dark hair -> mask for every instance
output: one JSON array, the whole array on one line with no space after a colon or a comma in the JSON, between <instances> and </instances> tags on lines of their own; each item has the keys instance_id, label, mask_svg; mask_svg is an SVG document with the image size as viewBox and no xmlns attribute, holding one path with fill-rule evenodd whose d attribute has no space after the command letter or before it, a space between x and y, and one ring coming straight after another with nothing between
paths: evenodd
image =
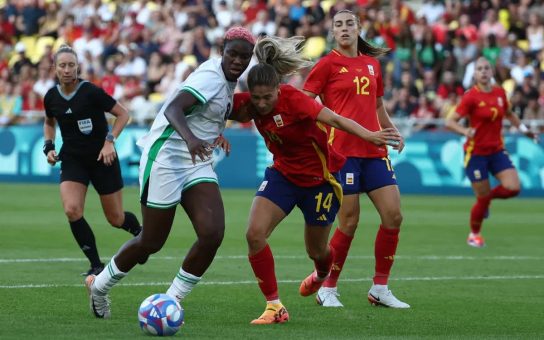
<instances>
[{"instance_id":1,"label":"dark hair","mask_svg":"<svg viewBox=\"0 0 544 340\"><path fill-rule=\"evenodd\" d=\"M363 39L358 35L357 46L357 50L361 53L373 57L378 57L382 56L386 54L391 50L390 48L376 47L372 45ZM358 28L362 27L361 26L359 17L351 10L344 9L337 12L334 16L343 13L347 13L353 15L356 19ZM334 19L333 22L334 24Z\"/></svg>"},{"instance_id":2,"label":"dark hair","mask_svg":"<svg viewBox=\"0 0 544 340\"><path fill-rule=\"evenodd\" d=\"M259 63L251 68L247 80L250 91L254 86L263 85L278 87L282 76L294 73L299 69L312 66L312 62L307 60L301 56L301 45L304 40L303 37L296 36L290 38L270 37L266 37L259 40L255 46L254 51L256 57Z\"/></svg>"},{"instance_id":3,"label":"dark hair","mask_svg":"<svg viewBox=\"0 0 544 340\"><path fill-rule=\"evenodd\" d=\"M74 49L68 45L63 43L55 53L53 57L53 61L55 66L59 55L63 53L69 53L73 54L76 58L76 62L78 58L76 53Z\"/></svg>"}]
</instances>

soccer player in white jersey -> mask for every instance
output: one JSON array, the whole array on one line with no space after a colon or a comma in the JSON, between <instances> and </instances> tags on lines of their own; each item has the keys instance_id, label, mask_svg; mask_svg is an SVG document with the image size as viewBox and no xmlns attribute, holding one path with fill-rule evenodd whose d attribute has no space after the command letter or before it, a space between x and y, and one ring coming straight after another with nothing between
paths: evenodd
<instances>
[{"instance_id":1,"label":"soccer player in white jersey","mask_svg":"<svg viewBox=\"0 0 544 340\"><path fill-rule=\"evenodd\" d=\"M177 205L181 204L191 221L197 237L167 293L181 302L199 281L212 262L223 238L225 226L224 209L217 178L212 166L211 152L215 146L228 146L221 134L232 108L233 95L239 76L246 70L252 57L255 39L247 29L240 27L233 27L226 32L222 49L222 57L204 62L181 84L175 94L163 105L150 130L138 143L143 149L140 165L140 197L143 219L143 229L139 236L125 243L99 276L90 275L85 279L89 293L91 310L97 318L110 318L110 301L108 295L111 288L137 264L144 264L150 255L159 251L166 241L172 226Z\"/></svg>"}]
</instances>

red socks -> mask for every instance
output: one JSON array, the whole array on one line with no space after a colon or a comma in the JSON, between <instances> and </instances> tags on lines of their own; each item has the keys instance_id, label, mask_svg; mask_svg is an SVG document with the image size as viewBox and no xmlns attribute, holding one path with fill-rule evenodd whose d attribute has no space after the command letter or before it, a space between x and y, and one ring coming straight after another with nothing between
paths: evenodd
<instances>
[{"instance_id":1,"label":"red socks","mask_svg":"<svg viewBox=\"0 0 544 340\"><path fill-rule=\"evenodd\" d=\"M333 237L331 238L330 243L331 250L334 250L334 257L331 270L330 275L323 285L323 287L337 287L337 282L348 254L351 244L353 237L347 235L342 232L337 228L334 233Z\"/></svg>"},{"instance_id":2,"label":"red socks","mask_svg":"<svg viewBox=\"0 0 544 340\"><path fill-rule=\"evenodd\" d=\"M505 188L501 185L499 185L493 189L492 190L490 196L491 194L491 199L497 198L501 199L505 199L513 197L518 195L520 191L518 190L510 190Z\"/></svg>"},{"instance_id":3,"label":"red socks","mask_svg":"<svg viewBox=\"0 0 544 340\"><path fill-rule=\"evenodd\" d=\"M387 283L391 268L393 264L399 237L400 228L392 229L384 228L381 224L375 240L375 259L376 263L375 268L375 275L373 279L374 284L383 285L387 285Z\"/></svg>"},{"instance_id":4,"label":"red socks","mask_svg":"<svg viewBox=\"0 0 544 340\"><path fill-rule=\"evenodd\" d=\"M489 208L490 203L491 199L491 194L483 197L478 197L474 205L471 210L470 221L470 225L472 233L479 234L481 229L482 222Z\"/></svg>"},{"instance_id":5,"label":"red socks","mask_svg":"<svg viewBox=\"0 0 544 340\"><path fill-rule=\"evenodd\" d=\"M248 256L248 258L260 288L267 301L277 300L279 297L275 273L274 258L268 243L266 247L256 254L252 256Z\"/></svg>"}]
</instances>

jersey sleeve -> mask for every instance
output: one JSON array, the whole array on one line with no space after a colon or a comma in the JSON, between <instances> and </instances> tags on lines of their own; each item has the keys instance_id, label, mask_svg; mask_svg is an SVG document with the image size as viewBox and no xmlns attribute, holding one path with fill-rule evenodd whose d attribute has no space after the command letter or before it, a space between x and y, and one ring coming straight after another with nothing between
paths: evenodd
<instances>
[{"instance_id":1,"label":"jersey sleeve","mask_svg":"<svg viewBox=\"0 0 544 340\"><path fill-rule=\"evenodd\" d=\"M473 102L471 94L468 90L462 97L460 102L456 109L456 111L461 117L465 117L470 115L472 110L472 102Z\"/></svg>"},{"instance_id":2,"label":"jersey sleeve","mask_svg":"<svg viewBox=\"0 0 544 340\"><path fill-rule=\"evenodd\" d=\"M221 77L217 72L211 69L198 69L190 75L181 86L178 90L188 92L196 98L201 104L205 104L219 93L224 82L220 81Z\"/></svg>"},{"instance_id":3,"label":"jersey sleeve","mask_svg":"<svg viewBox=\"0 0 544 340\"><path fill-rule=\"evenodd\" d=\"M45 113L46 117L51 118L55 117L54 116L53 111L52 113L50 109L51 105L50 103L52 98L52 93L50 92L54 89L56 89L56 87L53 87L48 91L44 97L43 101L45 110Z\"/></svg>"},{"instance_id":4,"label":"jersey sleeve","mask_svg":"<svg viewBox=\"0 0 544 340\"><path fill-rule=\"evenodd\" d=\"M330 64L327 60L327 58L322 58L312 69L309 74L304 85L303 90L319 95L321 94L328 81L330 72Z\"/></svg>"},{"instance_id":5,"label":"jersey sleeve","mask_svg":"<svg viewBox=\"0 0 544 340\"><path fill-rule=\"evenodd\" d=\"M90 95L92 102L104 112L110 112L112 108L116 105L117 101L104 91L102 88L90 83L91 88L90 89Z\"/></svg>"},{"instance_id":6,"label":"jersey sleeve","mask_svg":"<svg viewBox=\"0 0 544 340\"><path fill-rule=\"evenodd\" d=\"M319 113L324 107L324 106L314 99L308 96L302 92L298 90L293 88L293 91L290 93L288 101L291 105L291 110L296 113L301 117L308 116L315 120L316 120Z\"/></svg>"}]
</instances>

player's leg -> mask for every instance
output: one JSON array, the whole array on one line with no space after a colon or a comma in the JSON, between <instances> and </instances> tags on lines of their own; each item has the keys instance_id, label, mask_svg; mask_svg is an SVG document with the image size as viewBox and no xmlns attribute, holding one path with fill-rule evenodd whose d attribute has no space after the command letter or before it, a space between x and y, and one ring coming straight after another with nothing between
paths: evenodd
<instances>
[{"instance_id":1,"label":"player's leg","mask_svg":"<svg viewBox=\"0 0 544 340\"><path fill-rule=\"evenodd\" d=\"M467 239L467 244L474 247L483 247L485 244L484 240L480 234L484 218L488 217L490 204L492 199L490 185L488 177L488 156L471 156L466 162L465 172L468 178L471 182L471 185L476 198L476 201L471 209L470 218L470 227L471 231Z\"/></svg>"},{"instance_id":2,"label":"player's leg","mask_svg":"<svg viewBox=\"0 0 544 340\"><path fill-rule=\"evenodd\" d=\"M501 184L492 189L491 194L491 199L506 199L517 196L520 191L520 182L518 174L509 157L506 151L502 151L490 156L490 170Z\"/></svg>"},{"instance_id":3,"label":"player's leg","mask_svg":"<svg viewBox=\"0 0 544 340\"><path fill-rule=\"evenodd\" d=\"M136 237L141 231L141 226L136 216L131 212L127 212L123 211L122 193L123 183L119 161L117 158L111 166L106 166L101 162L97 162L91 174L91 181L96 190L99 194L102 207L109 224L117 228L121 228L129 232Z\"/></svg>"},{"instance_id":4,"label":"player's leg","mask_svg":"<svg viewBox=\"0 0 544 340\"><path fill-rule=\"evenodd\" d=\"M260 317L250 323L255 324L263 324L282 323L288 321L289 315L280 300L275 272L274 258L267 240L275 228L292 210L296 203L295 198L296 187L289 182L275 169L269 168L265 171L264 179L257 192L251 207L246 235L248 246L248 258L260 289L267 302L265 310Z\"/></svg>"},{"instance_id":5,"label":"player's leg","mask_svg":"<svg viewBox=\"0 0 544 340\"><path fill-rule=\"evenodd\" d=\"M99 256L93 231L83 216L85 200L88 187L84 184L73 181L67 180L60 183L60 193L65 214L68 219L73 236L81 249L90 262L90 270L83 275L93 274L97 274L102 270L104 265L101 261Z\"/></svg>"},{"instance_id":6,"label":"player's leg","mask_svg":"<svg viewBox=\"0 0 544 340\"><path fill-rule=\"evenodd\" d=\"M338 299L337 283L344 266L356 230L358 226L360 210L360 202L359 204L362 182L360 164L360 159L356 158L348 158L340 173L340 180L343 190L343 198L341 207L337 215L338 219L338 226L335 230L330 240L329 244L334 250L334 262L329 276L320 289L317 296L318 301L322 306L329 307L341 307L343 306Z\"/></svg>"},{"instance_id":7,"label":"player's leg","mask_svg":"<svg viewBox=\"0 0 544 340\"><path fill-rule=\"evenodd\" d=\"M225 226L224 207L219 188L216 182L202 182L191 187L183 193L181 204L191 221L197 236L197 240L193 244L186 256L175 278L166 293L181 302L191 291L211 264L220 245L223 239Z\"/></svg>"},{"instance_id":8,"label":"player's leg","mask_svg":"<svg viewBox=\"0 0 544 340\"><path fill-rule=\"evenodd\" d=\"M278 291L273 254L267 240L270 235L276 226L285 218L286 214L278 205L264 197L256 196L253 201L250 213L249 222L246 234L246 238L248 245L248 258L253 271L261 291L266 300L267 305L261 316L251 322L253 324L263 324L282 323L288 321L289 315L280 300Z\"/></svg>"},{"instance_id":9,"label":"player's leg","mask_svg":"<svg viewBox=\"0 0 544 340\"><path fill-rule=\"evenodd\" d=\"M371 303L375 305L380 305L395 308L409 308L409 305L398 300L391 292L388 288L388 279L393 265L399 238L400 227L403 219L401 213L400 194L397 185L389 185L370 191L368 194L380 216L381 224L377 233L375 241L375 272L373 280L373 285L368 294L368 298Z\"/></svg>"},{"instance_id":10,"label":"player's leg","mask_svg":"<svg viewBox=\"0 0 544 340\"><path fill-rule=\"evenodd\" d=\"M301 188L302 195L296 195L300 197L297 204L303 213L305 221L305 240L306 250L309 256L314 262L314 271L302 281L298 292L303 296L309 296L315 293L319 290L330 273L334 258L334 249L327 243L331 228L343 198L342 188L338 176L334 178L332 176L329 181L321 185L310 188ZM317 303L322 304L319 296L316 296Z\"/></svg>"},{"instance_id":11,"label":"player's leg","mask_svg":"<svg viewBox=\"0 0 544 340\"><path fill-rule=\"evenodd\" d=\"M126 242L99 275L89 275L86 280L86 284L90 295L90 303L91 309L96 317L102 318L106 318L110 317L110 305L108 294L112 287L125 277L132 268L138 264L144 264L150 255L159 251L166 241L172 226L175 215L176 206L162 209L158 208L148 207L142 204L142 211L144 227L140 234Z\"/></svg>"}]
</instances>

